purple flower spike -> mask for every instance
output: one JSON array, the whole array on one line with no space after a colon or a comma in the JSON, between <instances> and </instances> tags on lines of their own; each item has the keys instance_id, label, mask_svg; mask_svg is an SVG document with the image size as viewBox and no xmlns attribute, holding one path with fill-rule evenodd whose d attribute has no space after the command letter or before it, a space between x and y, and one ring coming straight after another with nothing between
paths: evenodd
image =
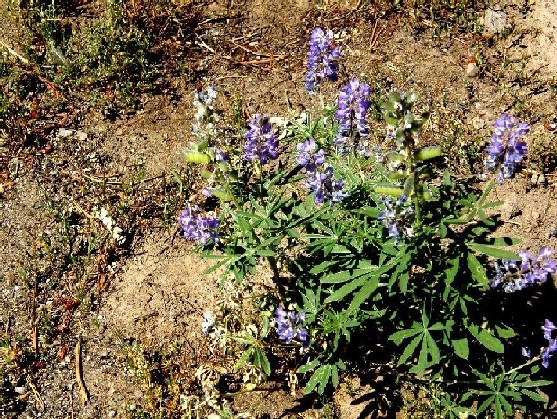
<instances>
[{"instance_id":1,"label":"purple flower spike","mask_svg":"<svg viewBox=\"0 0 557 419\"><path fill-rule=\"evenodd\" d=\"M318 84L325 79L333 81L337 81L338 61L337 61L340 56L340 49L333 44L334 33L330 30L325 32L322 28L318 27L311 32L309 43L308 61L307 64L308 69L305 86L310 93L314 93Z\"/></svg>"},{"instance_id":2,"label":"purple flower spike","mask_svg":"<svg viewBox=\"0 0 557 419\"><path fill-rule=\"evenodd\" d=\"M529 127L524 121L516 125L516 120L513 116L503 113L494 125L495 129L487 149L487 156L485 162L486 169L490 171L498 170L497 182L502 183L505 178L511 178L517 172L527 150L526 143L520 138L529 132Z\"/></svg>"},{"instance_id":3,"label":"purple flower spike","mask_svg":"<svg viewBox=\"0 0 557 419\"><path fill-rule=\"evenodd\" d=\"M267 163L268 161L277 159L279 155L278 148L278 141L274 133L273 133L271 124L265 121L261 114L255 114L249 124L249 130L242 136L247 139L247 141L244 147L244 159L248 161L259 160L263 164Z\"/></svg>"},{"instance_id":4,"label":"purple flower spike","mask_svg":"<svg viewBox=\"0 0 557 419\"><path fill-rule=\"evenodd\" d=\"M217 235L217 231L220 221L213 216L206 216L204 217L200 214L197 206L189 206L187 209L183 210L178 218L180 224L183 231L183 237L187 239L192 239L197 241L204 245L206 245L210 240L216 244L219 240Z\"/></svg>"},{"instance_id":5,"label":"purple flower spike","mask_svg":"<svg viewBox=\"0 0 557 419\"><path fill-rule=\"evenodd\" d=\"M403 232L407 236L412 236L413 232L412 228L410 226L414 217L414 209L407 204L407 197L402 196L396 201L394 201L390 198L382 197L382 200L385 206L385 210L380 212L378 218L387 229L388 237L395 238L395 243L399 242Z\"/></svg>"},{"instance_id":6,"label":"purple flower spike","mask_svg":"<svg viewBox=\"0 0 557 419\"><path fill-rule=\"evenodd\" d=\"M505 260L495 263L496 274L491 283L492 288L496 288L502 283L504 292L514 292L520 290L529 285L546 282L549 276L557 271L557 264L555 260L550 259L554 253L553 249L546 246L541 248L539 254L533 257L528 251L523 250L518 253L521 260L519 263L509 260Z\"/></svg>"},{"instance_id":7,"label":"purple flower spike","mask_svg":"<svg viewBox=\"0 0 557 419\"><path fill-rule=\"evenodd\" d=\"M557 349L557 340L552 338L552 333L556 328L554 324L549 319L545 319L544 325L541 328L544 333L544 337L548 342L548 346L542 349L541 354L542 364L544 368L549 368L549 359L552 355Z\"/></svg>"},{"instance_id":8,"label":"purple flower spike","mask_svg":"<svg viewBox=\"0 0 557 419\"><path fill-rule=\"evenodd\" d=\"M362 83L356 78L354 78L342 88L339 95L337 103L338 108L335 114L335 118L339 121L338 133L334 141L336 142L338 152L343 152L346 141L355 133L362 137L368 136L369 132L367 125L366 115L371 105L369 98L371 90L368 84Z\"/></svg>"},{"instance_id":9,"label":"purple flower spike","mask_svg":"<svg viewBox=\"0 0 557 419\"><path fill-rule=\"evenodd\" d=\"M297 162L305 168L307 174L306 185L310 191L314 192L316 204L322 204L326 201L337 202L341 201L347 195L343 190L344 182L340 179L334 179L334 169L330 166L325 166L326 160L324 150L321 149L315 152L317 145L313 140L309 139L302 143L298 143L297 148L300 153L296 158Z\"/></svg>"},{"instance_id":10,"label":"purple flower spike","mask_svg":"<svg viewBox=\"0 0 557 419\"><path fill-rule=\"evenodd\" d=\"M307 330L299 326L305 321L306 317L305 312L296 313L295 311L288 311L283 308L285 307L279 306L275 312L275 318L277 330L279 338L287 343L289 343L294 340L298 340L303 346L307 346L309 338Z\"/></svg>"}]
</instances>

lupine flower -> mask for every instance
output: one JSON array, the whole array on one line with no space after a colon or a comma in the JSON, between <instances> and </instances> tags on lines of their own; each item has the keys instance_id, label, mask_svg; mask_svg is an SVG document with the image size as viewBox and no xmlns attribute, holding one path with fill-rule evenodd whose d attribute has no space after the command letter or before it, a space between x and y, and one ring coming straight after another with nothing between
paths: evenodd
<instances>
[{"instance_id":1,"label":"lupine flower","mask_svg":"<svg viewBox=\"0 0 557 419\"><path fill-rule=\"evenodd\" d=\"M219 149L216 149L215 152L215 159L217 163L222 162L227 162L229 159L228 155L226 153Z\"/></svg>"},{"instance_id":2,"label":"lupine flower","mask_svg":"<svg viewBox=\"0 0 557 419\"><path fill-rule=\"evenodd\" d=\"M403 234L410 237L413 235L413 230L410 226L414 215L414 209L410 206L405 205L407 199L406 196L401 196L398 200L394 201L390 198L382 197L382 200L385 205L385 210L380 212L378 218L388 230L388 237L394 237L397 243Z\"/></svg>"},{"instance_id":3,"label":"lupine flower","mask_svg":"<svg viewBox=\"0 0 557 419\"><path fill-rule=\"evenodd\" d=\"M549 359L552 355L553 352L557 351L557 340L552 338L552 332L557 328L549 319L545 319L544 325L540 328L544 331L544 337L548 342L548 346L543 348L541 352L542 365L546 368L550 367L549 366Z\"/></svg>"},{"instance_id":4,"label":"lupine flower","mask_svg":"<svg viewBox=\"0 0 557 419\"><path fill-rule=\"evenodd\" d=\"M490 143L487 149L487 156L485 162L486 169L490 171L499 170L497 179L498 183L502 183L504 178L511 178L518 169L527 151L527 147L525 142L520 138L529 132L529 127L525 122L517 123L513 116L503 113L495 123L495 131L491 138Z\"/></svg>"},{"instance_id":5,"label":"lupine flower","mask_svg":"<svg viewBox=\"0 0 557 419\"><path fill-rule=\"evenodd\" d=\"M196 240L205 246L210 240L216 243L219 241L217 234L217 230L220 223L218 219L213 216L203 216L200 214L197 206L188 206L188 208L182 211L178 219L182 229L184 238Z\"/></svg>"},{"instance_id":6,"label":"lupine flower","mask_svg":"<svg viewBox=\"0 0 557 419\"><path fill-rule=\"evenodd\" d=\"M550 257L555 253L550 247L542 247L538 255L532 258L528 251L520 251L518 254L521 259L520 263L509 260L504 260L495 263L496 276L491 280L493 289L502 284L504 292L512 292L520 290L531 284L546 282L549 275L557 272L557 263Z\"/></svg>"},{"instance_id":7,"label":"lupine flower","mask_svg":"<svg viewBox=\"0 0 557 419\"><path fill-rule=\"evenodd\" d=\"M369 85L364 83L360 83L359 79L354 78L341 89L337 102L338 109L335 113L335 117L340 123L335 141L339 152L343 152L345 143L350 136L357 132L360 137L366 137L369 133L367 125L366 115L371 105L369 98L371 90Z\"/></svg>"},{"instance_id":8,"label":"lupine flower","mask_svg":"<svg viewBox=\"0 0 557 419\"><path fill-rule=\"evenodd\" d=\"M340 179L334 179L334 169L330 166L325 167L326 161L323 149L315 152L317 145L313 140L309 139L304 142L297 145L297 148L300 153L296 158L297 162L305 168L307 173L306 185L310 191L314 192L316 204L321 204L328 200L335 202L341 201L347 194L343 191L344 182Z\"/></svg>"},{"instance_id":9,"label":"lupine flower","mask_svg":"<svg viewBox=\"0 0 557 419\"><path fill-rule=\"evenodd\" d=\"M242 136L247 139L247 141L244 147L244 160L251 161L258 159L263 164L267 163L268 161L277 159L279 155L278 148L278 141L274 133L273 133L271 124L267 121L266 122L261 114L256 114L249 123L249 130Z\"/></svg>"},{"instance_id":10,"label":"lupine flower","mask_svg":"<svg viewBox=\"0 0 557 419\"><path fill-rule=\"evenodd\" d=\"M306 320L305 312L296 313L294 310L288 311L281 306L275 310L275 318L278 335L280 339L289 343L294 340L297 340L305 346L307 345L309 336L307 330L299 326Z\"/></svg>"},{"instance_id":11,"label":"lupine flower","mask_svg":"<svg viewBox=\"0 0 557 419\"><path fill-rule=\"evenodd\" d=\"M330 30L325 32L322 28L318 27L311 32L309 43L308 61L307 65L308 69L305 86L310 93L314 93L317 85L326 78L332 81L337 81L338 62L337 60L340 56L340 49L333 44L334 33Z\"/></svg>"}]
</instances>

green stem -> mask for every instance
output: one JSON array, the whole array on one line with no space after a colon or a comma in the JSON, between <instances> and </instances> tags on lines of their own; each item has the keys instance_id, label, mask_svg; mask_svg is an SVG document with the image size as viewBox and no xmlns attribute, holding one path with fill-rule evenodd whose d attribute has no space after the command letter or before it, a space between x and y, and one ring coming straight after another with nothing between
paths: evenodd
<instances>
[{"instance_id":1,"label":"green stem","mask_svg":"<svg viewBox=\"0 0 557 419\"><path fill-rule=\"evenodd\" d=\"M421 195L419 192L419 183L415 172L416 166L414 158L414 140L410 132L406 130L405 135L406 149L407 153L406 160L406 177L412 179L412 187L411 198L414 204L415 218L417 225L421 226L422 222L421 211Z\"/></svg>"},{"instance_id":2,"label":"green stem","mask_svg":"<svg viewBox=\"0 0 557 419\"><path fill-rule=\"evenodd\" d=\"M527 366L540 360L542 356L538 355L534 357L533 357L523 364L520 365L506 372L503 374L508 375L518 371L523 368Z\"/></svg>"}]
</instances>

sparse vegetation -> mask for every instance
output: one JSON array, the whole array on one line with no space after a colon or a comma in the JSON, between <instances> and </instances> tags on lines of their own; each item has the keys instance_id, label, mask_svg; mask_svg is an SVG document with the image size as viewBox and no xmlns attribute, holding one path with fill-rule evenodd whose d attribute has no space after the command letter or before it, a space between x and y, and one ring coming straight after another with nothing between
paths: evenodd
<instances>
[{"instance_id":1,"label":"sparse vegetation","mask_svg":"<svg viewBox=\"0 0 557 419\"><path fill-rule=\"evenodd\" d=\"M408 417L511 417L517 410L531 418L549 414L554 387L549 380L554 367L553 259L546 244L557 247L550 197L556 161L554 143L557 121L549 102L555 95L555 81L543 76L543 68L534 68L523 43L530 35L514 32L531 8L501 4L493 9L510 17L503 30L486 36L484 14L490 2L453 0L287 2L266 0L264 10L251 2L101 0L94 2L32 0L7 3L0 24L0 204L6 204L6 224L0 224L0 242L11 254L0 255L3 277L0 292L9 308L0 314L0 415L57 417L56 409L97 417L164 418L247 418L283 414L328 418L399 414ZM195 250L217 263L207 272L222 291L193 298L184 284L164 289L157 280L166 274L143 255L190 251L179 235L201 242ZM137 271L136 305L146 309L127 330L113 330L103 308L132 262L146 269ZM525 142L492 137L492 123L503 125L532 124ZM482 183L485 162L502 165L502 178L516 177L500 186ZM174 334L161 339L149 332L166 323ZM315 25L326 30L313 36L310 56L304 49ZM543 285L523 287L526 273L534 276ZM540 199L522 212L517 201ZM161 244L155 251L145 246L154 236ZM160 290L162 304L154 311L150 306ZM304 82L316 90L316 97L302 92ZM531 253L518 252L519 235ZM511 198L498 216L496 202ZM395 92L422 90L422 98ZM497 289L523 288L511 295ZM311 76L305 74L307 59L312 63ZM96 369L106 375L89 380ZM189 257L176 263L198 264ZM123 379L126 389L111 387ZM191 164L180 162L180 151Z\"/></svg>"}]
</instances>

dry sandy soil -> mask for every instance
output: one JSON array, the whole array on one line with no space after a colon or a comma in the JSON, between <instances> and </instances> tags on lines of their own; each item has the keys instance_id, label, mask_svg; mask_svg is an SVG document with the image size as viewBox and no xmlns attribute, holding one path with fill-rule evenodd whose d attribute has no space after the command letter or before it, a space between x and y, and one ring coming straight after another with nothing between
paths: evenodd
<instances>
[{"instance_id":1,"label":"dry sandy soil","mask_svg":"<svg viewBox=\"0 0 557 419\"><path fill-rule=\"evenodd\" d=\"M147 97L140 112L109 122L100 113L89 111L66 134L53 130L47 139L54 151L27 157L7 155L7 148L0 148L0 173L9 172L14 185L0 196L0 333L31 339L30 317L33 293L19 267L39 247L42 235L53 228L52 217L45 212L46 199L58 199L69 212L91 213L92 207L79 197L84 176L133 176L135 166L142 165L145 179L156 179L141 192L148 196L158 180L168 178L174 169L182 167L180 154L190 142L192 117L191 92L199 85L215 84L219 91L219 108L230 109L233 96L242 95L247 113L259 111L274 115L291 116L316 106L303 88L305 51L309 31L317 24L337 30L343 50L342 80L351 75L390 84L393 90L415 90L423 93L423 104L432 111L432 122L426 129L424 141L451 140L447 133L451 124L458 124L474 143L489 138L492 123L501 112L515 108L518 100L533 125L530 148L556 140L546 125L555 115L553 90L532 88L553 84L557 73L557 3L551 0L501 1L495 11L506 13L505 35L485 32L483 37L464 32L433 40L430 27L418 32L399 17L375 15L366 2L329 2L319 5L302 0L250 0L242 2L214 2L203 11L201 21L215 20L212 25L202 25L196 40L199 52L191 64L203 69L203 76L193 84L183 80L176 81L176 95ZM40 364L32 374L32 381L17 384L27 396L19 405L20 413L0 412L7 417L88 418L125 417L135 408L144 404L144 388L125 364L126 350L134 344L163 348L176 343L189 350L184 356L193 371L208 358L207 343L200 330L202 315L221 296L214 277L202 275L208 264L190 253L190 244L177 237L175 229L144 217L142 233L129 238L128 250L112 260L89 308L72 312L72 331L64 330L47 343L39 342ZM556 176L542 147L539 155L527 163L528 173L495 189L494 194L507 202L501 211L506 223L503 233L523 238L522 246L536 250L544 244L557 248L557 201L555 197ZM319 412L304 404L300 394L291 396L284 385L281 390L236 400L236 408L259 417L319 417ZM373 409L352 402L371 389L362 387L350 393L345 386L334 396L338 417L345 419L372 416ZM39 290L38 307L51 307L58 298L75 296L80 285L62 268L59 272L68 286L62 290L43 284ZM84 379L90 400L82 406L74 368L76 337L80 336ZM466 75L470 56L479 57L480 73L474 76ZM523 87L512 78L523 75L535 81ZM333 101L337 86L328 86L325 99ZM455 154L464 144L444 144ZM248 44L255 54L236 47Z\"/></svg>"}]
</instances>

